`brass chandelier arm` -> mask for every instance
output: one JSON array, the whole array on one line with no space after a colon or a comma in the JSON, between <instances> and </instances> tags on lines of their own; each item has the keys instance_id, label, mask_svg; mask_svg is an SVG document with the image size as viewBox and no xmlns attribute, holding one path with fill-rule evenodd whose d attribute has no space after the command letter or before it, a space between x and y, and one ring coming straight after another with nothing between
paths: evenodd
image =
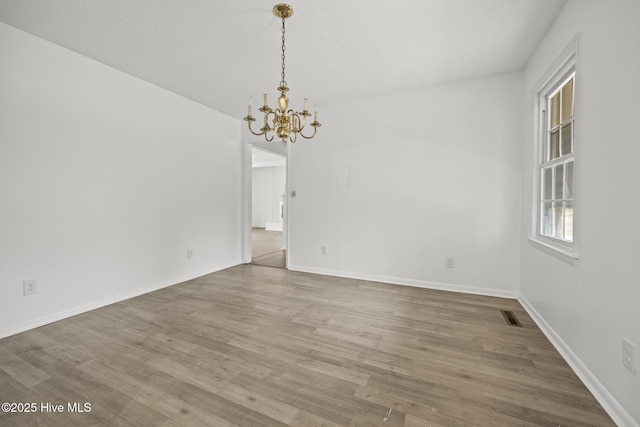
<instances>
[{"instance_id":1,"label":"brass chandelier arm","mask_svg":"<svg viewBox=\"0 0 640 427\"><path fill-rule=\"evenodd\" d=\"M274 122L275 120L275 114L272 110L268 113L264 115L264 124L263 128L261 128L259 133L254 131L252 128L252 122L255 122L256 120L253 116L249 115L242 119L248 122L248 128L251 133L256 136L265 136L265 141L269 142L273 141L275 135L276 134L272 133L270 138L268 134L273 130L268 124L268 118L269 114L274 114Z\"/></svg>"},{"instance_id":2,"label":"brass chandelier arm","mask_svg":"<svg viewBox=\"0 0 640 427\"><path fill-rule=\"evenodd\" d=\"M314 133L309 136L304 135L302 132L300 132L301 136L306 139L311 139L316 135L318 127L319 127L323 126L318 122L317 118L318 114L318 109L316 104L314 115L313 114L314 120L310 124L314 129L313 128L313 132ZM304 111L305 115L311 116L312 115L305 110Z\"/></svg>"},{"instance_id":3,"label":"brass chandelier arm","mask_svg":"<svg viewBox=\"0 0 640 427\"><path fill-rule=\"evenodd\" d=\"M290 136L289 137L290 142L295 143L297 139L298 132L291 132Z\"/></svg>"},{"instance_id":4,"label":"brass chandelier arm","mask_svg":"<svg viewBox=\"0 0 640 427\"><path fill-rule=\"evenodd\" d=\"M253 131L252 126L251 127L252 122L256 121L256 120L253 116L249 115L245 117L242 119L248 122L248 128L253 135L260 136L265 134L265 132L257 133Z\"/></svg>"},{"instance_id":5,"label":"brass chandelier arm","mask_svg":"<svg viewBox=\"0 0 640 427\"><path fill-rule=\"evenodd\" d=\"M314 128L313 134L309 136L305 136L302 132L302 128L301 131L299 132L300 136L301 136L306 139L312 139L316 134L318 126L319 127L321 127L321 125L319 122L315 121L309 124Z\"/></svg>"},{"instance_id":6,"label":"brass chandelier arm","mask_svg":"<svg viewBox=\"0 0 640 427\"><path fill-rule=\"evenodd\" d=\"M297 133L301 131L305 127L306 123L306 117L303 113L297 112L292 111L294 110L290 110L289 109L288 114L292 119L292 131ZM297 127L294 125L297 123Z\"/></svg>"},{"instance_id":7,"label":"brass chandelier arm","mask_svg":"<svg viewBox=\"0 0 640 427\"><path fill-rule=\"evenodd\" d=\"M277 115L274 111L269 108L267 112L265 109L264 120L264 126L261 130L263 133L267 142L273 141L275 134L275 128L277 120ZM273 114L273 127L269 126L269 116ZM271 133L271 137L269 137L269 133Z\"/></svg>"}]
</instances>

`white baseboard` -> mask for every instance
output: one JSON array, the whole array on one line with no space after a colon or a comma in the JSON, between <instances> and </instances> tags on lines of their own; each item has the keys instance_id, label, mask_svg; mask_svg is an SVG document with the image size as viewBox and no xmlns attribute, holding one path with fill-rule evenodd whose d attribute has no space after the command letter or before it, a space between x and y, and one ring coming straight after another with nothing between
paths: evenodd
<instances>
[{"instance_id":1,"label":"white baseboard","mask_svg":"<svg viewBox=\"0 0 640 427\"><path fill-rule=\"evenodd\" d=\"M378 282L401 285L430 289L456 292L479 295L515 299L518 297L518 292L514 291L465 285L437 282L378 275L372 274L348 272L326 269L306 267L297 265L291 265L287 268L292 271L304 272L339 277L350 278Z\"/></svg>"},{"instance_id":2,"label":"white baseboard","mask_svg":"<svg viewBox=\"0 0 640 427\"><path fill-rule=\"evenodd\" d=\"M640 425L633 418L598 379L555 331L526 298L519 296L518 300L537 325L573 370L616 424L621 427L640 427Z\"/></svg>"},{"instance_id":3,"label":"white baseboard","mask_svg":"<svg viewBox=\"0 0 640 427\"><path fill-rule=\"evenodd\" d=\"M0 328L0 339L39 327L80 314L145 294L194 279L232 266L231 265L213 271L209 271L194 275L178 281L164 282L126 292L74 307L40 317L24 322L6 327Z\"/></svg>"}]
</instances>

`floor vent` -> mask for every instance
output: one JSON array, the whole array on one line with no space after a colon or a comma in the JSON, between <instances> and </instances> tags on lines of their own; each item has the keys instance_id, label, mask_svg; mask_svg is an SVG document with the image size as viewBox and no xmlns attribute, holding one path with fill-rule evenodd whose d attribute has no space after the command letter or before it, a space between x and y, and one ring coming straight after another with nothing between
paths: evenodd
<instances>
[{"instance_id":1,"label":"floor vent","mask_svg":"<svg viewBox=\"0 0 640 427\"><path fill-rule=\"evenodd\" d=\"M522 327L522 326L512 311L500 310L508 325L513 326Z\"/></svg>"}]
</instances>

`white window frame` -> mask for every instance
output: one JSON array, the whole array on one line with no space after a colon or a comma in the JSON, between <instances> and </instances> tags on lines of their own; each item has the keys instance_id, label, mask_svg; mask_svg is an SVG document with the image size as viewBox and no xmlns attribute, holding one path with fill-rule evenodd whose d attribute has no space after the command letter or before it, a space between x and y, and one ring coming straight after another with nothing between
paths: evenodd
<instances>
[{"instance_id":1,"label":"white window frame","mask_svg":"<svg viewBox=\"0 0 640 427\"><path fill-rule=\"evenodd\" d=\"M578 201L577 188L579 187L577 170L579 166L577 161L578 157L576 151L579 151L579 133L574 121L573 136L574 143L572 155L573 163L573 238L571 242L541 234L541 224L542 210L540 206L542 198L542 167L545 162L546 151L545 150L548 132L547 121L547 99L557 88L562 86L573 74L574 82L574 116L579 123L580 118L576 111L577 105L575 101L578 76L577 67L578 37L575 37L538 82L532 90L534 127L533 184L531 218L531 231L528 239L536 246L548 253L566 261L576 263L579 258L578 253L578 246L579 236L576 217L580 215ZM564 158L555 159L557 163L562 163L568 159Z\"/></svg>"}]
</instances>

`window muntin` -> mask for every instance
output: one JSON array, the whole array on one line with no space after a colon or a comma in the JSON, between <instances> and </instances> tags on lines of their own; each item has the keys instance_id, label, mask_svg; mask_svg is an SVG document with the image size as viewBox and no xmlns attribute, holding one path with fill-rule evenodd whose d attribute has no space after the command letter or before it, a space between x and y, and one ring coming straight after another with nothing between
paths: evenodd
<instances>
[{"instance_id":1,"label":"window muntin","mask_svg":"<svg viewBox=\"0 0 640 427\"><path fill-rule=\"evenodd\" d=\"M567 78L549 92L544 99L544 112L543 154L540 166L540 178L539 227L538 231L540 235L561 241L569 244L573 242L574 192L574 87L575 73L571 73Z\"/></svg>"}]
</instances>

